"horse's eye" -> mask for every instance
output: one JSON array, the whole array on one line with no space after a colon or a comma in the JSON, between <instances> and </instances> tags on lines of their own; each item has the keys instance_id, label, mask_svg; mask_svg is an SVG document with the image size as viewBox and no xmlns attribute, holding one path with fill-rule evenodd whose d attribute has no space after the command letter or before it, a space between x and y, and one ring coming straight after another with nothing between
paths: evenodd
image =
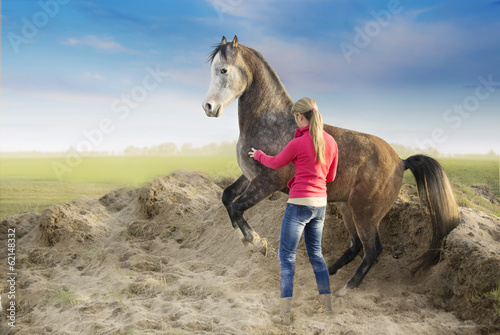
<instances>
[{"instance_id":1,"label":"horse's eye","mask_svg":"<svg viewBox=\"0 0 500 335\"><path fill-rule=\"evenodd\" d=\"M222 74L226 74L227 73L227 69L223 68L224 69L221 69L220 73Z\"/></svg>"}]
</instances>

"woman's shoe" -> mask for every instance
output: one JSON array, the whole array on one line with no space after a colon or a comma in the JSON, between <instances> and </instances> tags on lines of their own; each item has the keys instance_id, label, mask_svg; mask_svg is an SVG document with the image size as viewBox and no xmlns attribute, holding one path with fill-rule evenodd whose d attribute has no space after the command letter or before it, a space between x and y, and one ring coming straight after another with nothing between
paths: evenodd
<instances>
[{"instance_id":1,"label":"woman's shoe","mask_svg":"<svg viewBox=\"0 0 500 335\"><path fill-rule=\"evenodd\" d=\"M292 303L292 297L288 297L290 298L280 298L280 315L276 315L272 317L272 321L279 324L286 325L290 325L290 319Z\"/></svg>"},{"instance_id":2,"label":"woman's shoe","mask_svg":"<svg viewBox=\"0 0 500 335\"><path fill-rule=\"evenodd\" d=\"M325 314L332 314L333 312L332 296L329 292L329 294L321 294L319 297L319 299L324 309Z\"/></svg>"}]
</instances>

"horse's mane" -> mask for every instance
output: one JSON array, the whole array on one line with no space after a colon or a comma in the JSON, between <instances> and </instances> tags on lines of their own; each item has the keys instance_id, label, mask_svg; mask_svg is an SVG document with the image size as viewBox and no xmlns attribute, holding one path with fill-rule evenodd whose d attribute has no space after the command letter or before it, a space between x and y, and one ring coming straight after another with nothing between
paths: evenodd
<instances>
[{"instance_id":1,"label":"horse's mane","mask_svg":"<svg viewBox=\"0 0 500 335\"><path fill-rule=\"evenodd\" d=\"M278 85L282 88L283 92L287 95L289 99L293 102L293 100L289 95L284 85L276 72L262 55L257 51L251 48L245 47L248 51L252 53L259 59L270 74L274 79Z\"/></svg>"},{"instance_id":2,"label":"horse's mane","mask_svg":"<svg viewBox=\"0 0 500 335\"><path fill-rule=\"evenodd\" d=\"M210 54L207 59L207 63L208 62L212 63L215 57L219 51L220 51L223 58L227 60L227 56L226 52L228 43L223 45L219 43L218 44L213 45L214 49Z\"/></svg>"}]
</instances>

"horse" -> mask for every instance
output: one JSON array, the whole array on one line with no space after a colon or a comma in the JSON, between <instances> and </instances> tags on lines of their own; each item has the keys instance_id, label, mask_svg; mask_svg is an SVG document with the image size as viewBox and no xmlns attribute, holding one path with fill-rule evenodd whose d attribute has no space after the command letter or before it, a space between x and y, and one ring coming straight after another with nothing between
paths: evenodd
<instances>
[{"instance_id":1,"label":"horse","mask_svg":"<svg viewBox=\"0 0 500 335\"><path fill-rule=\"evenodd\" d=\"M350 290L358 287L383 249L378 230L379 223L389 210L396 199L402 185L404 171L410 169L415 178L419 195L427 205L432 225L432 236L429 248L424 254L415 260L416 265L413 270L426 269L438 262L444 238L458 225L460 213L449 181L442 166L434 159L422 154L414 155L403 160L386 141L376 136L325 124L323 129L337 141L339 155L337 175L334 181L327 184L327 202L336 202L350 237L350 245L340 258L328 267L329 275L334 275L339 269L348 264L364 249L362 263L349 281L336 295L343 296ZM214 48L207 60L210 64L211 82L202 107L208 117L220 117L224 108L238 98L238 109L239 136L236 149L237 159L242 175L232 184L223 191L222 200L230 218L233 228L239 227L245 244L252 243L265 255L267 251L267 240L259 236L251 227L244 216L244 212L279 190L288 194L287 182L294 174L293 163L277 170L269 169L247 155L251 148L258 148L270 155L277 155L294 136L294 131L297 127L291 109L294 103L276 73L260 53L239 43L236 35L230 43L224 38Z\"/></svg>"}]
</instances>

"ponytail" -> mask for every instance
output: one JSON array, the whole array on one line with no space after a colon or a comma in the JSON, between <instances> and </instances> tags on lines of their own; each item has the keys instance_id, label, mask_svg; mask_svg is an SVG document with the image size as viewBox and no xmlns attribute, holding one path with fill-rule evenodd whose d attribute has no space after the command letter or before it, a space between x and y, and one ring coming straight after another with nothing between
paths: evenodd
<instances>
[{"instance_id":1,"label":"ponytail","mask_svg":"<svg viewBox=\"0 0 500 335\"><path fill-rule=\"evenodd\" d=\"M296 102L292 108L292 113L297 114L303 114L310 123L309 130L310 135L312 139L315 152L315 157L317 162L321 164L325 164L325 143L323 133L323 120L322 116L319 112L315 101L311 98L305 97Z\"/></svg>"},{"instance_id":2,"label":"ponytail","mask_svg":"<svg viewBox=\"0 0 500 335\"><path fill-rule=\"evenodd\" d=\"M316 161L321 164L325 164L325 143L323 133L323 121L322 117L317 108L311 108L312 116L310 120L310 126L309 131L312 138L314 147L315 149Z\"/></svg>"}]
</instances>

